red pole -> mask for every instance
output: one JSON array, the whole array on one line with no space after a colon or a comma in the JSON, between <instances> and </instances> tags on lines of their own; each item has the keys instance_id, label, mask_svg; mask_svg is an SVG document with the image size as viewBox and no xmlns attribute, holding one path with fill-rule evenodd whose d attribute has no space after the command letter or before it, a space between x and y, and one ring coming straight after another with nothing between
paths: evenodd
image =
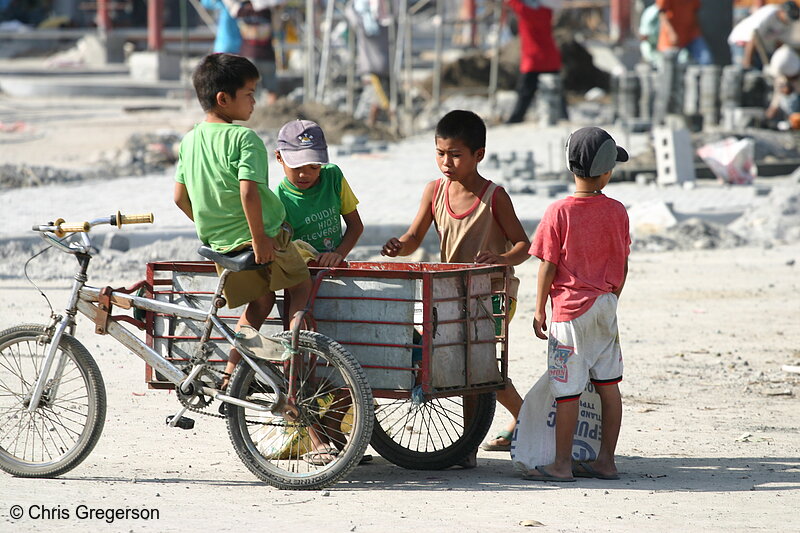
<instances>
[{"instance_id":1,"label":"red pole","mask_svg":"<svg viewBox=\"0 0 800 533\"><path fill-rule=\"evenodd\" d=\"M160 51L163 46L163 22L162 18L163 12L163 0L148 0L148 50L153 51Z\"/></svg>"},{"instance_id":2,"label":"red pole","mask_svg":"<svg viewBox=\"0 0 800 533\"><path fill-rule=\"evenodd\" d=\"M107 33L111 28L111 21L108 6L108 0L97 0L97 18L96 22L98 27L103 34Z\"/></svg>"},{"instance_id":3,"label":"red pole","mask_svg":"<svg viewBox=\"0 0 800 533\"><path fill-rule=\"evenodd\" d=\"M612 41L619 42L626 38L629 35L631 19L631 8L632 0L611 0L610 21L610 34Z\"/></svg>"},{"instance_id":4,"label":"red pole","mask_svg":"<svg viewBox=\"0 0 800 533\"><path fill-rule=\"evenodd\" d=\"M477 15L477 11L476 0L465 0L467 5L468 14L470 23L469 38L471 47L476 47L478 40L477 23L476 19Z\"/></svg>"}]
</instances>

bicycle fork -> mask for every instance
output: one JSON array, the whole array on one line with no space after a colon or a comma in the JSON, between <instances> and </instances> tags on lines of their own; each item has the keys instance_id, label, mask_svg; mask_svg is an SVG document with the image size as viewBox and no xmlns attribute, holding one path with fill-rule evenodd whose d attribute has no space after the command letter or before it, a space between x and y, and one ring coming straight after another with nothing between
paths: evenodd
<instances>
[{"instance_id":1,"label":"bicycle fork","mask_svg":"<svg viewBox=\"0 0 800 533\"><path fill-rule=\"evenodd\" d=\"M62 338L67 329L75 324L76 308L80 290L86 280L85 274L80 274L75 277L68 305L64 316L59 319L58 315L53 316L54 322L48 327L48 331L55 326L55 330L49 340L50 345L38 376L35 381L29 398L27 409L29 413L33 413L39 406ZM64 354L59 359L54 376L53 388L50 392L50 397L54 397L66 362Z\"/></svg>"}]
</instances>

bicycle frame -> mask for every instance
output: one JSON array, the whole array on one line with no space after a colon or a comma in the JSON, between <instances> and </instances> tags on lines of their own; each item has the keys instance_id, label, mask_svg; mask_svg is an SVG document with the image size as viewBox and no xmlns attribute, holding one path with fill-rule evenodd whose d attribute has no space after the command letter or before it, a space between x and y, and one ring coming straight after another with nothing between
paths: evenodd
<instances>
[{"instance_id":1,"label":"bicycle frame","mask_svg":"<svg viewBox=\"0 0 800 533\"><path fill-rule=\"evenodd\" d=\"M45 387L49 380L57 349L62 337L68 330L72 333L76 325L77 311L96 323L100 309L98 305L101 295L101 289L86 285L88 266L91 258L92 244L85 232L80 234L82 242L69 245L44 233L39 234L49 244L64 252L76 256L79 266L72 287L64 317L54 315L49 349L31 395L28 411L33 412L39 404ZM231 346L235 345L234 332L217 317L217 309L212 303L208 311L129 294L119 291L111 291L109 298L111 304L126 309L133 308L203 322L205 341L214 330L223 337ZM188 376L182 371L123 326L116 317L108 315L104 331L142 359L184 392L190 392L195 379L204 368L205 362L195 365ZM226 395L211 387L202 386L199 391L221 401L259 411L285 414L287 407L286 397L275 380L257 363L245 353L240 353L242 358L273 391L278 400L270 406L253 403ZM220 297L229 271L225 270L221 276L215 296ZM63 365L59 361L55 376L59 377L58 370ZM175 422L182 414L185 408L175 418Z\"/></svg>"}]
</instances>

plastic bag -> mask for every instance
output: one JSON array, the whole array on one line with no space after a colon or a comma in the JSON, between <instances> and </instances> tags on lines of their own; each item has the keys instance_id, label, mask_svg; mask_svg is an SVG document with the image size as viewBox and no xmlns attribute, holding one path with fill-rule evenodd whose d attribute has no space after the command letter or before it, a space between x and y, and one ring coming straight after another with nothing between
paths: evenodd
<instances>
[{"instance_id":1,"label":"plastic bag","mask_svg":"<svg viewBox=\"0 0 800 533\"><path fill-rule=\"evenodd\" d=\"M548 372L545 372L525 396L512 439L511 456L514 467L524 472L534 469L538 465L552 464L555 458L555 430L556 402L550 390L548 380ZM573 443L573 458L577 461L590 461L595 459L600 448L601 426L601 411L600 398L590 381L581 396L578 422Z\"/></svg>"},{"instance_id":2,"label":"plastic bag","mask_svg":"<svg viewBox=\"0 0 800 533\"><path fill-rule=\"evenodd\" d=\"M707 144L698 149L697 153L719 180L724 183L735 184L752 184L757 171L754 161L755 142L750 138L738 139L730 137L716 142Z\"/></svg>"}]
</instances>

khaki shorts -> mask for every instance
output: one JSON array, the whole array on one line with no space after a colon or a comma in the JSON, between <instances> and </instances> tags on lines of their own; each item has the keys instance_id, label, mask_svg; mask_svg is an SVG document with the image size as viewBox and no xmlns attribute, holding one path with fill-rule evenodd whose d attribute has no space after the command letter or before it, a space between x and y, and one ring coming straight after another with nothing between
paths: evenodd
<instances>
[{"instance_id":1,"label":"khaki shorts","mask_svg":"<svg viewBox=\"0 0 800 533\"><path fill-rule=\"evenodd\" d=\"M227 300L228 307L232 309L257 299L271 292L292 287L310 278L310 274L305 262L296 246L291 240L292 232L282 226L275 238L277 245L274 260L261 269L236 272L229 274L222 292ZM216 268L218 275L224 270L217 263Z\"/></svg>"}]
</instances>

